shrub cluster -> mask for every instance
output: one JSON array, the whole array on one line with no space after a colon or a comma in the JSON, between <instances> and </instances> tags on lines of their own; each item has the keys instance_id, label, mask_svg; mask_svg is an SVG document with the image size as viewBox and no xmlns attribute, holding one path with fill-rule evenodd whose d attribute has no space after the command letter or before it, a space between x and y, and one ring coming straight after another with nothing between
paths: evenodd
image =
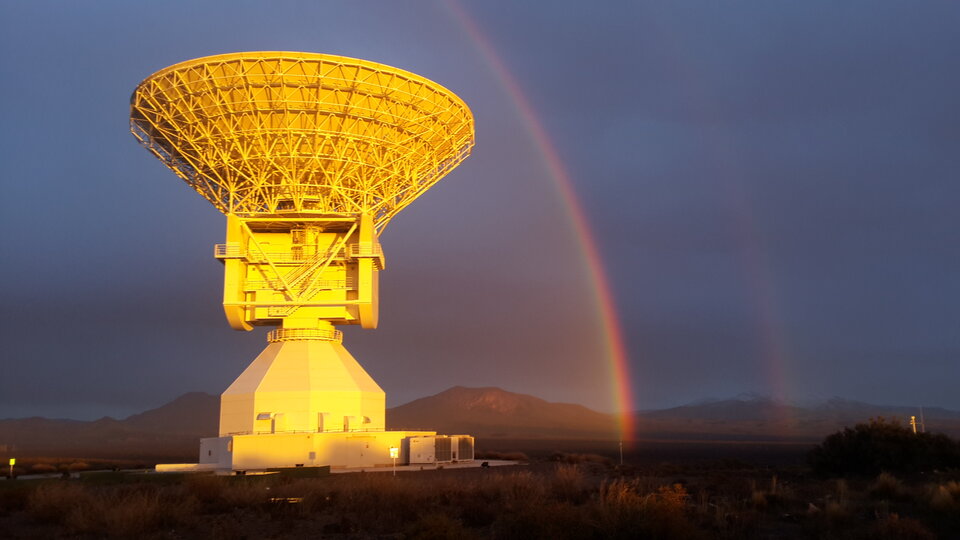
<instances>
[{"instance_id":1,"label":"shrub cluster","mask_svg":"<svg viewBox=\"0 0 960 540\"><path fill-rule=\"evenodd\" d=\"M828 474L875 475L883 471L905 473L960 468L960 443L943 434L917 433L897 422L890 422L880 418L866 423L857 424L854 428L847 428L829 436L808 454L808 462L816 472Z\"/></svg>"}]
</instances>

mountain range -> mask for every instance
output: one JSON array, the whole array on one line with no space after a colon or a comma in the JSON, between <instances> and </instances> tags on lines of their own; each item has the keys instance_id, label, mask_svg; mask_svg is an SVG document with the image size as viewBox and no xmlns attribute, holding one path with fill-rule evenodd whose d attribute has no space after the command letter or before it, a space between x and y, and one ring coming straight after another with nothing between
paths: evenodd
<instances>
[{"instance_id":1,"label":"mountain range","mask_svg":"<svg viewBox=\"0 0 960 540\"><path fill-rule=\"evenodd\" d=\"M163 406L119 420L108 417L93 421L29 418L0 420L0 454L15 450L19 455L69 456L179 460L195 458L199 438L217 435L219 397L203 393L187 393ZM835 398L809 406L787 404L763 396L743 395L728 399L702 401L672 408L636 412L629 416L637 439L657 440L766 441L816 442L833 431L878 417L906 422L910 415L921 415L917 408L877 405ZM496 389L458 387L387 410L387 429L427 429L449 434L466 433L482 438L617 440L621 418L615 415L594 411L581 405L549 402L533 396ZM960 412L939 408L925 408L922 413L928 430L960 436Z\"/></svg>"}]
</instances>

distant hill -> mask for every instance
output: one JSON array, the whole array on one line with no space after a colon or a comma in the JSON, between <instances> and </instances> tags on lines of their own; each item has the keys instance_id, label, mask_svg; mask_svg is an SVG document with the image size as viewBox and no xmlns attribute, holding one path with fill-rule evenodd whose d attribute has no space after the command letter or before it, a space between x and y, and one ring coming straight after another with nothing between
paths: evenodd
<instances>
[{"instance_id":1,"label":"distant hill","mask_svg":"<svg viewBox=\"0 0 960 540\"><path fill-rule=\"evenodd\" d=\"M171 402L158 408L128 417L122 423L134 430L182 434L187 435L208 437L217 435L219 418L219 396L198 392L193 392L182 395Z\"/></svg>"},{"instance_id":2,"label":"distant hill","mask_svg":"<svg viewBox=\"0 0 960 540\"><path fill-rule=\"evenodd\" d=\"M44 456L118 458L197 459L199 437L216 436L218 431L219 397L197 392L185 394L162 406L121 420L106 417L93 421L82 421L34 417L30 418L0 420L0 446L14 447L17 453Z\"/></svg>"},{"instance_id":3,"label":"distant hill","mask_svg":"<svg viewBox=\"0 0 960 540\"><path fill-rule=\"evenodd\" d=\"M107 417L94 421L30 418L0 420L0 455L12 447L21 456L151 459L171 461L196 460L199 439L218 434L219 397L203 393L188 393L165 405L119 420ZM703 401L673 408L633 413L636 438L652 440L779 441L817 441L836 430L878 417L905 421L911 414L920 416L917 408L875 405L838 398L807 406L786 404L763 396L743 395L730 399ZM387 410L387 429L425 429L449 434L466 433L480 438L581 439L614 440L618 437L618 417L574 404L549 402L529 395L508 392L498 388L458 387ZM928 430L960 437L960 412L938 408L927 408L923 410Z\"/></svg>"},{"instance_id":4,"label":"distant hill","mask_svg":"<svg viewBox=\"0 0 960 540\"><path fill-rule=\"evenodd\" d=\"M837 398L807 406L787 404L764 396L742 395L735 398L700 402L667 409L638 412L634 415L637 435L642 438L731 440L781 440L818 441L827 435L846 427L881 417L907 424L910 415L916 415L920 419L920 408L877 405ZM939 408L924 408L923 415L928 431L941 432L960 437L960 412Z\"/></svg>"},{"instance_id":5,"label":"distant hill","mask_svg":"<svg viewBox=\"0 0 960 540\"><path fill-rule=\"evenodd\" d=\"M457 386L435 395L419 399L387 410L387 429L427 429L445 433L465 433L477 436L511 437L516 438L615 438L617 428L616 419L613 415L597 412L580 405L563 403L553 403L528 395L508 392L498 388L470 388Z\"/></svg>"}]
</instances>

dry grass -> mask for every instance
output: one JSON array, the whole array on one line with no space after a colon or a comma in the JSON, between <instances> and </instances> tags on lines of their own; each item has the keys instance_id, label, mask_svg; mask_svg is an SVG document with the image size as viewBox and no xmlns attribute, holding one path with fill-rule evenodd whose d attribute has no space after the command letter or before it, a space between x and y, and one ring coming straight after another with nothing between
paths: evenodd
<instances>
[{"instance_id":1,"label":"dry grass","mask_svg":"<svg viewBox=\"0 0 960 540\"><path fill-rule=\"evenodd\" d=\"M912 518L901 518L896 512L882 518L878 521L873 529L871 536L878 540L934 540L938 537L917 520Z\"/></svg>"},{"instance_id":2,"label":"dry grass","mask_svg":"<svg viewBox=\"0 0 960 540\"><path fill-rule=\"evenodd\" d=\"M550 479L549 491L559 500L574 503L581 503L585 501L589 495L586 475L580 467L576 465L560 465L555 471L553 475Z\"/></svg>"},{"instance_id":3,"label":"dry grass","mask_svg":"<svg viewBox=\"0 0 960 540\"><path fill-rule=\"evenodd\" d=\"M955 481L951 481L941 484L935 484L928 486L927 495L930 507L937 511L960 516L960 482Z\"/></svg>"},{"instance_id":4,"label":"dry grass","mask_svg":"<svg viewBox=\"0 0 960 540\"><path fill-rule=\"evenodd\" d=\"M164 493L151 486L124 486L117 488L91 488L70 482L57 482L40 485L28 496L27 511L35 520L62 525L69 533L88 533L127 536L153 531L160 526L189 524L194 518L195 504L194 499L175 497L170 493Z\"/></svg>"},{"instance_id":5,"label":"dry grass","mask_svg":"<svg viewBox=\"0 0 960 540\"><path fill-rule=\"evenodd\" d=\"M947 537L960 526L960 483L952 476L934 482L881 475L872 481L823 480L802 475L759 470L735 472L671 469L671 473L633 474L597 467L595 463L543 462L526 467L436 471L404 474L364 473L315 478L184 476L129 476L114 485L87 480L17 482L18 490L0 490L4 511L0 513L0 531L8 519L47 528L27 537L66 535L139 537L154 535L215 538L268 537L553 538L692 538L914 538Z\"/></svg>"},{"instance_id":6,"label":"dry grass","mask_svg":"<svg viewBox=\"0 0 960 540\"><path fill-rule=\"evenodd\" d=\"M681 485L661 486L654 492L645 492L637 481L615 480L600 486L599 499L594 506L600 537L607 538L632 538L641 537L664 538L696 538L704 536L703 532L689 519L688 504L690 498L685 488Z\"/></svg>"},{"instance_id":7,"label":"dry grass","mask_svg":"<svg viewBox=\"0 0 960 540\"><path fill-rule=\"evenodd\" d=\"M870 496L878 499L897 500L902 500L908 498L909 494L903 482L891 474L884 472L879 474L869 488L869 492Z\"/></svg>"}]
</instances>

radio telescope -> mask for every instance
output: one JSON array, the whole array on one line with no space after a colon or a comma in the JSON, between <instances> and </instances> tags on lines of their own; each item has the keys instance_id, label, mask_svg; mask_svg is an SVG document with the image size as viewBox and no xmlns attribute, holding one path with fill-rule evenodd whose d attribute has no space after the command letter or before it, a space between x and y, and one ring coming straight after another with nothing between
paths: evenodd
<instances>
[{"instance_id":1,"label":"radio telescope","mask_svg":"<svg viewBox=\"0 0 960 540\"><path fill-rule=\"evenodd\" d=\"M268 346L222 395L218 437L201 440L199 468L242 470L315 465L372 466L392 463L390 448L402 448L406 463L472 459L473 439L468 436L437 436L435 432L385 432L385 393L343 346L338 325L378 326L378 277L386 263L378 237L392 218L466 158L474 143L474 122L469 108L455 94L430 80L394 67L346 57L300 52L247 52L204 57L167 67L142 81L131 96L131 130L139 142L226 216L226 240L215 246L214 256L225 265L223 304L227 320L234 329L249 331L255 326L276 326L267 336Z\"/></svg>"}]
</instances>

